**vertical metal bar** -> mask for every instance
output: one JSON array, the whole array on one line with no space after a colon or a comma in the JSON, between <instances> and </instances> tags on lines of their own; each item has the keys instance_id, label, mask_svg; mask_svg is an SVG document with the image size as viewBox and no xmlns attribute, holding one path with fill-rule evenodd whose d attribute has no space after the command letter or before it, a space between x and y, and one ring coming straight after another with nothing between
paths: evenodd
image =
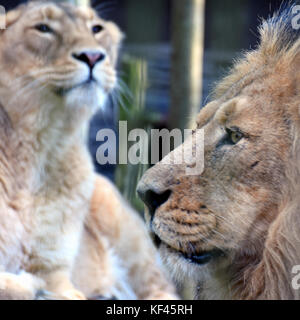
<instances>
[{"instance_id":1,"label":"vertical metal bar","mask_svg":"<svg viewBox=\"0 0 300 320\"><path fill-rule=\"evenodd\" d=\"M90 4L90 0L54 0L57 2L67 2L65 1L72 3L76 5L85 6L89 6Z\"/></svg>"},{"instance_id":2,"label":"vertical metal bar","mask_svg":"<svg viewBox=\"0 0 300 320\"><path fill-rule=\"evenodd\" d=\"M205 0L173 0L172 25L172 47L173 51L172 56L171 87L171 100L170 123L170 128L178 128L182 129L190 127L195 118L195 116L198 112L201 104L202 94L203 53L204 51L204 22Z\"/></svg>"}]
</instances>

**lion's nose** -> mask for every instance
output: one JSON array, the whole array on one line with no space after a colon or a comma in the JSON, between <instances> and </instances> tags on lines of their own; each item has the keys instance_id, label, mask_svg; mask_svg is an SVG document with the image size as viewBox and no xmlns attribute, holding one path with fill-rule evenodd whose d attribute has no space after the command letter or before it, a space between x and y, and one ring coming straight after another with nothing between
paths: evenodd
<instances>
[{"instance_id":1,"label":"lion's nose","mask_svg":"<svg viewBox=\"0 0 300 320\"><path fill-rule=\"evenodd\" d=\"M152 190L147 188L144 184L139 184L137 191L138 195L148 208L150 213L151 217L153 217L157 208L158 208L168 200L171 194L170 190L165 191L162 193L158 193Z\"/></svg>"},{"instance_id":2,"label":"lion's nose","mask_svg":"<svg viewBox=\"0 0 300 320\"><path fill-rule=\"evenodd\" d=\"M106 57L104 53L100 51L82 51L84 52L74 53L72 55L74 59L75 57L75 59L85 63L91 68L89 69L93 69L97 63L103 61L105 58Z\"/></svg>"}]
</instances>

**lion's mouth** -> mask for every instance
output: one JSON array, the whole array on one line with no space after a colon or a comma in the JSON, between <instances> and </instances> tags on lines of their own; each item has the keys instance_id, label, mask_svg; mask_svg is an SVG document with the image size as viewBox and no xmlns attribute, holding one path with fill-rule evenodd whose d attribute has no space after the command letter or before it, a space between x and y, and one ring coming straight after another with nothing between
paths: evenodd
<instances>
[{"instance_id":1,"label":"lion's mouth","mask_svg":"<svg viewBox=\"0 0 300 320\"><path fill-rule=\"evenodd\" d=\"M72 91L79 88L84 88L84 87L88 88L92 85L99 85L97 80L92 76L86 80L70 87L65 87L59 88L56 90L56 94L57 94L60 96L65 96Z\"/></svg>"},{"instance_id":2,"label":"lion's mouth","mask_svg":"<svg viewBox=\"0 0 300 320\"><path fill-rule=\"evenodd\" d=\"M178 254L186 260L191 263L197 264L198 265L202 265L206 264L212 260L221 257L225 256L225 254L223 250L219 249L214 249L207 251L201 251L192 253L188 253L177 250L161 240L157 235L153 233L152 235L153 241L157 248L159 248L162 244L169 250Z\"/></svg>"},{"instance_id":3,"label":"lion's mouth","mask_svg":"<svg viewBox=\"0 0 300 320\"><path fill-rule=\"evenodd\" d=\"M182 254L187 261L200 265L206 264L212 260L222 256L224 256L224 252L222 250L218 249L214 249L210 251L205 251L194 254L190 254L182 253Z\"/></svg>"}]
</instances>

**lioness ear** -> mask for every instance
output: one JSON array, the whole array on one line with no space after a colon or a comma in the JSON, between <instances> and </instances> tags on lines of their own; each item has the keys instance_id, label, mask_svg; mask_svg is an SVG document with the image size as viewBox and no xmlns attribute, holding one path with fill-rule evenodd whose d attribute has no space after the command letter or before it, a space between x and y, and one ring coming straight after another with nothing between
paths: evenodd
<instances>
[{"instance_id":1,"label":"lioness ear","mask_svg":"<svg viewBox=\"0 0 300 320\"><path fill-rule=\"evenodd\" d=\"M21 10L20 8L15 10L9 11L6 15L6 26L7 28L11 26L13 24L20 18L21 14Z\"/></svg>"},{"instance_id":2,"label":"lioness ear","mask_svg":"<svg viewBox=\"0 0 300 320\"><path fill-rule=\"evenodd\" d=\"M18 20L21 15L22 10L23 6L21 6L17 8L17 9L9 11L5 14L0 15L0 20L2 28L3 27L0 31L4 31L12 25Z\"/></svg>"}]
</instances>

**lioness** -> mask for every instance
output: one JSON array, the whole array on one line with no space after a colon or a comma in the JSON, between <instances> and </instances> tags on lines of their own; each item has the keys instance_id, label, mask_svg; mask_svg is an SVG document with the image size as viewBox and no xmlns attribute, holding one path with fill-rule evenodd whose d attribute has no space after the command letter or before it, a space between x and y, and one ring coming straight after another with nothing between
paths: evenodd
<instances>
[{"instance_id":1,"label":"lioness","mask_svg":"<svg viewBox=\"0 0 300 320\"><path fill-rule=\"evenodd\" d=\"M163 259L178 282L188 276L196 286L195 297L207 299L300 299L297 281L297 269L293 267L300 264L300 130L300 77L297 71L300 66L300 32L292 28L293 12L290 7L264 22L260 28L260 43L257 49L248 53L234 67L230 74L217 86L213 100L199 112L196 128L204 130L204 170L201 174L188 176L187 169L200 158L181 165L166 165L167 161L181 160L183 150L195 149L202 139L193 139L202 133L197 130L191 138L146 173L140 183L138 191L148 208L148 219L157 237Z\"/></svg>"},{"instance_id":2,"label":"lioness","mask_svg":"<svg viewBox=\"0 0 300 320\"><path fill-rule=\"evenodd\" d=\"M113 90L117 81L115 67L122 34L115 24L99 18L92 9L41 1L28 4L8 13L6 17L6 29L0 32L0 248L0 299L33 299L37 292L51 292L51 298L76 299L102 295L106 297L152 299L175 298L173 288L164 277L156 257L156 253L142 222L132 210L125 205L115 189L107 180L95 174L86 145L88 123L90 119L98 108L104 106L107 95Z\"/></svg>"}]
</instances>

